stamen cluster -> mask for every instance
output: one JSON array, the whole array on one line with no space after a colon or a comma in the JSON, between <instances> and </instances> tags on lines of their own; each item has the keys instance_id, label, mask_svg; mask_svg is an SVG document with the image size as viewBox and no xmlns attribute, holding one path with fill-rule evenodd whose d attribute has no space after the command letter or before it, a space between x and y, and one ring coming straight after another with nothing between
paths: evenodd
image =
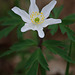
<instances>
[{"instance_id":1,"label":"stamen cluster","mask_svg":"<svg viewBox=\"0 0 75 75\"><path fill-rule=\"evenodd\" d=\"M44 18L45 18L42 12L41 13L37 12L32 12L32 15L31 13L30 18L33 24L40 24L44 22Z\"/></svg>"}]
</instances>

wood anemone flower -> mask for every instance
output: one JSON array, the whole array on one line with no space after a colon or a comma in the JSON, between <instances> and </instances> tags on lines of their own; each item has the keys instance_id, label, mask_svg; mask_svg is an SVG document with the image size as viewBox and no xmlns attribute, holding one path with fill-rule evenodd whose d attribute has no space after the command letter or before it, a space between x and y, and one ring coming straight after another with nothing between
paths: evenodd
<instances>
[{"instance_id":1,"label":"wood anemone flower","mask_svg":"<svg viewBox=\"0 0 75 75\"><path fill-rule=\"evenodd\" d=\"M12 8L12 11L20 16L24 22L26 22L24 26L21 28L21 32L25 32L29 30L34 30L35 31L36 30L37 31L40 38L43 38L45 35L43 29L43 28L49 26L47 25L51 25L61 23L61 19L57 19L49 18L47 17L51 14L50 13L56 4L58 2L56 0L52 0L49 4L42 8L41 12L39 12L39 9L36 4L36 0L30 0L30 4L31 2L29 9L29 15L26 11L19 9L21 8L16 7ZM48 18L48 19L47 20L47 18Z\"/></svg>"}]
</instances>

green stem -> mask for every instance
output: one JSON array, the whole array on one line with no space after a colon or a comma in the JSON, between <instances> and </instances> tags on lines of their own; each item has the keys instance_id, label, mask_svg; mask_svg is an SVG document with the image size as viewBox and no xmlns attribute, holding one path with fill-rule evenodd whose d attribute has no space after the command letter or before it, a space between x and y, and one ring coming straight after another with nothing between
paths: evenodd
<instances>
[{"instance_id":1,"label":"green stem","mask_svg":"<svg viewBox=\"0 0 75 75\"><path fill-rule=\"evenodd\" d=\"M69 71L70 63L68 61L67 63L65 75L69 75ZM72 44L72 41L70 41L70 47L68 55L70 58L71 54Z\"/></svg>"},{"instance_id":2,"label":"green stem","mask_svg":"<svg viewBox=\"0 0 75 75\"><path fill-rule=\"evenodd\" d=\"M46 70L42 67L41 66L39 63L38 71L38 75L46 75ZM39 41L38 46L43 52L42 45L44 38L39 38L38 36ZM46 29L45 32L46 35L49 30L47 29Z\"/></svg>"}]
</instances>

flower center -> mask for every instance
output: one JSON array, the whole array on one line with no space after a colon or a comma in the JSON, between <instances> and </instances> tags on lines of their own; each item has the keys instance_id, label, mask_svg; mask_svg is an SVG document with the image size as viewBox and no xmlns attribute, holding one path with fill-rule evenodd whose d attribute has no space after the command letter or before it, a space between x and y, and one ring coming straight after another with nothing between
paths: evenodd
<instances>
[{"instance_id":1,"label":"flower center","mask_svg":"<svg viewBox=\"0 0 75 75\"><path fill-rule=\"evenodd\" d=\"M42 12L41 13L37 12L32 12L31 16L30 14L30 18L32 22L32 23L36 25L36 24L40 24L43 23L45 18Z\"/></svg>"},{"instance_id":2,"label":"flower center","mask_svg":"<svg viewBox=\"0 0 75 75\"><path fill-rule=\"evenodd\" d=\"M36 24L37 23L41 20L37 17L35 19Z\"/></svg>"}]
</instances>

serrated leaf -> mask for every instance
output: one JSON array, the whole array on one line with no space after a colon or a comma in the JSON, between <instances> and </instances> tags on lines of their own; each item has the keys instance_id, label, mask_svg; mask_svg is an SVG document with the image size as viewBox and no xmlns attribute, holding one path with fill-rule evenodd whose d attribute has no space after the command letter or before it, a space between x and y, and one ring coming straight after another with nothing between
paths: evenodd
<instances>
[{"instance_id":1,"label":"serrated leaf","mask_svg":"<svg viewBox=\"0 0 75 75\"><path fill-rule=\"evenodd\" d=\"M11 54L11 53L15 52L15 50L11 51L13 50L9 50L0 55L0 57L1 57Z\"/></svg>"},{"instance_id":2,"label":"serrated leaf","mask_svg":"<svg viewBox=\"0 0 75 75\"><path fill-rule=\"evenodd\" d=\"M56 45L57 46L53 46L48 43L47 45L47 43L43 45L45 46L45 47L55 54L58 54L59 55L66 60L71 63L75 63L73 60L72 62L72 60L68 55L67 57L67 52L60 48ZM60 46L60 45L59 44L59 46Z\"/></svg>"},{"instance_id":3,"label":"serrated leaf","mask_svg":"<svg viewBox=\"0 0 75 75\"><path fill-rule=\"evenodd\" d=\"M53 35L57 32L58 28L58 25L51 25L47 27L49 28L47 29L51 29L50 33Z\"/></svg>"},{"instance_id":4,"label":"serrated leaf","mask_svg":"<svg viewBox=\"0 0 75 75\"><path fill-rule=\"evenodd\" d=\"M21 28L22 28L24 24L20 24L22 25L18 25L17 30L17 35L18 39L23 40L23 33L21 32Z\"/></svg>"},{"instance_id":5,"label":"serrated leaf","mask_svg":"<svg viewBox=\"0 0 75 75\"><path fill-rule=\"evenodd\" d=\"M47 48L46 50L45 48L44 52L47 60L49 61L53 59L54 59L54 57Z\"/></svg>"},{"instance_id":6,"label":"serrated leaf","mask_svg":"<svg viewBox=\"0 0 75 75\"><path fill-rule=\"evenodd\" d=\"M63 55L67 55L67 52L62 49L58 47L51 47L51 49L56 51L57 54L60 54L61 57L61 53Z\"/></svg>"},{"instance_id":7,"label":"serrated leaf","mask_svg":"<svg viewBox=\"0 0 75 75\"><path fill-rule=\"evenodd\" d=\"M9 11L8 13L8 17L6 17L0 18L0 21L4 23L0 24L3 26L10 25L17 25L23 23L24 23L21 18L21 17L16 14L12 11Z\"/></svg>"},{"instance_id":8,"label":"serrated leaf","mask_svg":"<svg viewBox=\"0 0 75 75\"><path fill-rule=\"evenodd\" d=\"M0 55L0 57L2 57L12 53L15 52L23 50L28 46L30 47L31 46L36 45L36 42L32 41L34 40L26 39L28 40L24 40L19 42L15 44L10 47L10 50L7 51Z\"/></svg>"},{"instance_id":9,"label":"serrated leaf","mask_svg":"<svg viewBox=\"0 0 75 75\"><path fill-rule=\"evenodd\" d=\"M62 20L62 24L65 25L70 25L74 23L75 23L75 14L70 14L72 15L67 16L63 19Z\"/></svg>"},{"instance_id":10,"label":"serrated leaf","mask_svg":"<svg viewBox=\"0 0 75 75\"><path fill-rule=\"evenodd\" d=\"M49 51L55 54L56 54L58 53L49 46L47 45L43 45L49 50L51 50Z\"/></svg>"},{"instance_id":11,"label":"serrated leaf","mask_svg":"<svg viewBox=\"0 0 75 75\"><path fill-rule=\"evenodd\" d=\"M58 18L59 17L61 12L63 9L63 4L62 6L54 8L53 11L55 18Z\"/></svg>"},{"instance_id":12,"label":"serrated leaf","mask_svg":"<svg viewBox=\"0 0 75 75\"><path fill-rule=\"evenodd\" d=\"M6 26L4 25L16 25L17 23L17 25L23 22L19 19L13 18L11 18L6 20L0 25Z\"/></svg>"},{"instance_id":13,"label":"serrated leaf","mask_svg":"<svg viewBox=\"0 0 75 75\"><path fill-rule=\"evenodd\" d=\"M48 65L42 53L41 49L38 49L38 60L40 64L45 70L49 70Z\"/></svg>"},{"instance_id":14,"label":"serrated leaf","mask_svg":"<svg viewBox=\"0 0 75 75\"><path fill-rule=\"evenodd\" d=\"M30 67L37 59L37 49L30 57L27 61L25 65L25 67L26 69Z\"/></svg>"},{"instance_id":15,"label":"serrated leaf","mask_svg":"<svg viewBox=\"0 0 75 75\"><path fill-rule=\"evenodd\" d=\"M36 61L35 61L29 70L27 74L28 75L37 75L38 69L38 65L40 64Z\"/></svg>"},{"instance_id":16,"label":"serrated leaf","mask_svg":"<svg viewBox=\"0 0 75 75\"><path fill-rule=\"evenodd\" d=\"M15 14L12 10L8 12L8 15L13 18L16 18L21 19L19 15Z\"/></svg>"},{"instance_id":17,"label":"serrated leaf","mask_svg":"<svg viewBox=\"0 0 75 75\"><path fill-rule=\"evenodd\" d=\"M65 34L63 33L67 33L68 37L70 40L75 41L75 32L73 31L68 27L65 27L67 26L60 24L62 25L59 25L62 33Z\"/></svg>"},{"instance_id":18,"label":"serrated leaf","mask_svg":"<svg viewBox=\"0 0 75 75\"><path fill-rule=\"evenodd\" d=\"M66 30L64 25L60 24L59 26L62 33L63 34L65 34Z\"/></svg>"},{"instance_id":19,"label":"serrated leaf","mask_svg":"<svg viewBox=\"0 0 75 75\"><path fill-rule=\"evenodd\" d=\"M5 20L10 18L7 17L0 17L0 22L4 21Z\"/></svg>"},{"instance_id":20,"label":"serrated leaf","mask_svg":"<svg viewBox=\"0 0 75 75\"><path fill-rule=\"evenodd\" d=\"M46 44L45 46L49 49L50 49L51 52L55 54L57 54L57 51L61 52L63 54L67 55L67 52L60 48L56 46L50 46ZM56 48L56 49L55 50L55 48Z\"/></svg>"},{"instance_id":21,"label":"serrated leaf","mask_svg":"<svg viewBox=\"0 0 75 75\"><path fill-rule=\"evenodd\" d=\"M47 45L54 46L65 47L67 46L63 43L63 42L55 40L47 40L43 42L43 45Z\"/></svg>"},{"instance_id":22,"label":"serrated leaf","mask_svg":"<svg viewBox=\"0 0 75 75\"><path fill-rule=\"evenodd\" d=\"M73 32L70 28L66 27L66 31L69 39L73 41L75 41L75 34L74 36L75 32Z\"/></svg>"},{"instance_id":23,"label":"serrated leaf","mask_svg":"<svg viewBox=\"0 0 75 75\"><path fill-rule=\"evenodd\" d=\"M66 56L68 55L64 53L64 50L59 49L61 48L54 47L53 48L57 53L58 54L67 61L71 63L75 63L75 61L74 61L68 56Z\"/></svg>"},{"instance_id":24,"label":"serrated leaf","mask_svg":"<svg viewBox=\"0 0 75 75\"><path fill-rule=\"evenodd\" d=\"M71 15L65 17L64 19L72 20L75 21L75 14L71 14Z\"/></svg>"},{"instance_id":25,"label":"serrated leaf","mask_svg":"<svg viewBox=\"0 0 75 75\"><path fill-rule=\"evenodd\" d=\"M11 26L8 26L10 27L4 28L4 29L0 31L0 39L3 37L5 37L17 26L15 25Z\"/></svg>"},{"instance_id":26,"label":"serrated leaf","mask_svg":"<svg viewBox=\"0 0 75 75\"><path fill-rule=\"evenodd\" d=\"M30 46L36 45L38 44L34 41L30 39L25 39L27 40L23 40L17 43L10 47L11 50L23 50L25 47Z\"/></svg>"},{"instance_id":27,"label":"serrated leaf","mask_svg":"<svg viewBox=\"0 0 75 75\"><path fill-rule=\"evenodd\" d=\"M41 51L41 49L37 49L31 56L27 62L26 61L25 67L26 69L30 67L31 67L32 63L33 65L35 61L39 61L38 62L45 70L49 70L48 65Z\"/></svg>"},{"instance_id":28,"label":"serrated leaf","mask_svg":"<svg viewBox=\"0 0 75 75\"><path fill-rule=\"evenodd\" d=\"M73 20L64 19L66 20L63 19L61 24L64 25L70 25L74 23L75 23Z\"/></svg>"},{"instance_id":29,"label":"serrated leaf","mask_svg":"<svg viewBox=\"0 0 75 75\"><path fill-rule=\"evenodd\" d=\"M46 70L41 66L40 65L41 75L46 75Z\"/></svg>"}]
</instances>

